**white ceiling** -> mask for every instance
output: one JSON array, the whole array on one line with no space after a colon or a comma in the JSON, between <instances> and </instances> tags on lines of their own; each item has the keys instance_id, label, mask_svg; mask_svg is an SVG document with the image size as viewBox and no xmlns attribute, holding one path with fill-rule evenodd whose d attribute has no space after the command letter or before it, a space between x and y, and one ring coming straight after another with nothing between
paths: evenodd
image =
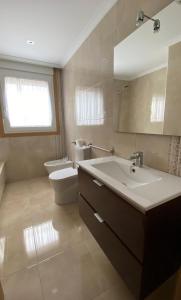
<instances>
[{"instance_id":1,"label":"white ceiling","mask_svg":"<svg viewBox=\"0 0 181 300\"><path fill-rule=\"evenodd\" d=\"M48 63L52 65L63 67L69 59L96 26L117 0L0 0L0 58L12 58L23 61L32 60ZM33 40L36 45L27 45L26 40Z\"/></svg>"},{"instance_id":2,"label":"white ceiling","mask_svg":"<svg viewBox=\"0 0 181 300\"><path fill-rule=\"evenodd\" d=\"M161 28L159 33L153 33L153 22L149 21L145 23L123 41L115 47L114 52L114 70L115 78L125 80L131 80L135 78L167 65L168 63L168 46L176 42L181 40L181 5L177 4L176 2L172 2L171 4L157 14L154 18L159 18L161 23Z\"/></svg>"}]
</instances>

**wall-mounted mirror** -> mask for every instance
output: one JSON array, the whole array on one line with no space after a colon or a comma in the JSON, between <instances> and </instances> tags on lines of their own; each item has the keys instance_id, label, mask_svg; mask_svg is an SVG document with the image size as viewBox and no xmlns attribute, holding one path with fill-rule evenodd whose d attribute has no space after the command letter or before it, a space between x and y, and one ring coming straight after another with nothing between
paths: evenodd
<instances>
[{"instance_id":1,"label":"wall-mounted mirror","mask_svg":"<svg viewBox=\"0 0 181 300\"><path fill-rule=\"evenodd\" d=\"M153 34L153 21L148 21L145 23L129 36L114 48L114 72L116 96L117 113L116 130L120 132L156 134L173 135L177 135L181 136L181 6L175 1L157 14L154 18L160 20L161 27L159 32Z\"/></svg>"}]
</instances>

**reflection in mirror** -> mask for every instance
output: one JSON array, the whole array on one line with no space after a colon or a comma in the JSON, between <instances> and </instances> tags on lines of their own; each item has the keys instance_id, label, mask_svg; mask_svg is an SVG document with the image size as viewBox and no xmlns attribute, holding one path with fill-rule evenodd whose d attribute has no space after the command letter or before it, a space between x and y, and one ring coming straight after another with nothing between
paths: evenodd
<instances>
[{"instance_id":1,"label":"reflection in mirror","mask_svg":"<svg viewBox=\"0 0 181 300\"><path fill-rule=\"evenodd\" d=\"M114 70L116 98L116 106L118 110L116 126L116 130L122 132L158 134L181 135L181 124L180 120L181 108L181 103L179 96L181 93L181 85L179 81L181 77L181 6L174 1L153 18L159 19L161 24L161 28L159 32L154 34L152 21L146 22L134 32L114 48Z\"/></svg>"}]
</instances>

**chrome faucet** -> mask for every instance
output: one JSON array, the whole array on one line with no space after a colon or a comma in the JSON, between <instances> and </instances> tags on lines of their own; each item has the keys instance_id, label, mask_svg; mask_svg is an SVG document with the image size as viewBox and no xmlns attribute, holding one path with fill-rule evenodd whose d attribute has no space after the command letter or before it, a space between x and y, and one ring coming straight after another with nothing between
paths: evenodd
<instances>
[{"instance_id":1,"label":"chrome faucet","mask_svg":"<svg viewBox=\"0 0 181 300\"><path fill-rule=\"evenodd\" d=\"M134 165L139 167L143 167L143 152L139 151L136 151L138 152L134 152L130 157L130 160L134 162L133 163Z\"/></svg>"}]
</instances>

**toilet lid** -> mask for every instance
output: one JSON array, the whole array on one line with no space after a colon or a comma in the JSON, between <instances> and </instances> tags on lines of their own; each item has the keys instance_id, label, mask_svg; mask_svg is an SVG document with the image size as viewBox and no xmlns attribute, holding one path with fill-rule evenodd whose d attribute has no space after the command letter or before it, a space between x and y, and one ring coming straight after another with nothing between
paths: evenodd
<instances>
[{"instance_id":1,"label":"toilet lid","mask_svg":"<svg viewBox=\"0 0 181 300\"><path fill-rule=\"evenodd\" d=\"M64 179L76 176L78 174L77 169L74 169L70 167L71 168L67 168L59 170L53 172L49 175L49 179L53 180L57 180Z\"/></svg>"}]
</instances>

